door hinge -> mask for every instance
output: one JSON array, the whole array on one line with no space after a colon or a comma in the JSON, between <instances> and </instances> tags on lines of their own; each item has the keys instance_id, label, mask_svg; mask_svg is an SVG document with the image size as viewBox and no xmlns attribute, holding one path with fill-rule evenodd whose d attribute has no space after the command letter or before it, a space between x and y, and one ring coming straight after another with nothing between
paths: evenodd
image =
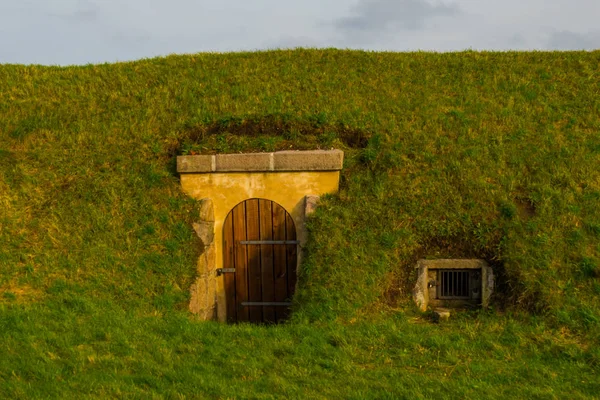
<instances>
[{"instance_id":1,"label":"door hinge","mask_svg":"<svg viewBox=\"0 0 600 400\"><path fill-rule=\"evenodd\" d=\"M298 240L242 240L238 241L239 244L248 245L289 245L296 244L296 245L300 243Z\"/></svg>"},{"instance_id":2,"label":"door hinge","mask_svg":"<svg viewBox=\"0 0 600 400\"><path fill-rule=\"evenodd\" d=\"M243 306L290 306L292 302L241 302L242 307Z\"/></svg>"},{"instance_id":3,"label":"door hinge","mask_svg":"<svg viewBox=\"0 0 600 400\"><path fill-rule=\"evenodd\" d=\"M235 273L236 268L218 268L216 271L216 275L219 276L220 276L225 273Z\"/></svg>"}]
</instances>

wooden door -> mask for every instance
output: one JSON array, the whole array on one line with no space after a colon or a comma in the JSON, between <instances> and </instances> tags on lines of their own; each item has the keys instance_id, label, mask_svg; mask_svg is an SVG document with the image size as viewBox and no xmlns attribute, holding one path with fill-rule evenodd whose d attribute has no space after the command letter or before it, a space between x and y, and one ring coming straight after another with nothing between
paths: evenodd
<instances>
[{"instance_id":1,"label":"wooden door","mask_svg":"<svg viewBox=\"0 0 600 400\"><path fill-rule=\"evenodd\" d=\"M246 321L258 323L276 323L286 319L289 313L289 305L296 286L297 250L296 229L292 218L283 207L273 201L262 199L249 199L235 206L224 221L224 252L223 269L227 302L227 322L239 322Z\"/></svg>"}]
</instances>

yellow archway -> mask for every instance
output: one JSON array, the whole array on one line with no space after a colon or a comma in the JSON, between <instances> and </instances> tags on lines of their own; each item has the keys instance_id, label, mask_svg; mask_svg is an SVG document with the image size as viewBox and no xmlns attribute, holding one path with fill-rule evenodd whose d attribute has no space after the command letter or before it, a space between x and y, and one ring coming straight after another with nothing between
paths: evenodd
<instances>
[{"instance_id":1,"label":"yellow archway","mask_svg":"<svg viewBox=\"0 0 600 400\"><path fill-rule=\"evenodd\" d=\"M205 243L215 248L204 259L208 266L199 267L199 271L204 277L195 290L210 297L214 286L216 301L216 316L221 322L226 320L226 301L223 277L219 276L212 281L213 270L223 267L223 224L228 213L238 204L246 199L257 198L269 199L281 205L293 218L298 234L298 239L301 249L306 239L305 225L306 197L338 192L340 171L343 163L343 153L339 149L329 151L290 151L270 153L188 156L178 156L178 170L180 174L183 191L190 196L199 200L204 199L206 204L210 204L210 215L214 225L210 243ZM201 307L210 307L210 298L207 303Z\"/></svg>"}]
</instances>

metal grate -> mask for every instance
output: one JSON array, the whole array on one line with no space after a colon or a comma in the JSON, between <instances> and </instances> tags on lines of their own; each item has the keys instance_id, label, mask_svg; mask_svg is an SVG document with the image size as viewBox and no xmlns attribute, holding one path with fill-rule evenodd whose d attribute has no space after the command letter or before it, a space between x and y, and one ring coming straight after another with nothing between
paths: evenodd
<instances>
[{"instance_id":1,"label":"metal grate","mask_svg":"<svg viewBox=\"0 0 600 400\"><path fill-rule=\"evenodd\" d=\"M441 270L437 273L439 274L438 298L443 299L469 299L471 296L471 290L470 286L471 278L471 270Z\"/></svg>"}]
</instances>

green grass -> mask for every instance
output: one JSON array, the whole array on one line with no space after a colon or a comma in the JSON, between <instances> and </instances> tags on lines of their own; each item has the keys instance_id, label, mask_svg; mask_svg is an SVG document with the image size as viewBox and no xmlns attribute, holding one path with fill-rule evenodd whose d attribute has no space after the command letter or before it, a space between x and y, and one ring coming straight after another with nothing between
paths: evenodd
<instances>
[{"instance_id":1,"label":"green grass","mask_svg":"<svg viewBox=\"0 0 600 400\"><path fill-rule=\"evenodd\" d=\"M462 317L447 324L436 325L414 317L408 318L400 314L373 321L343 325L315 325L296 324L272 327L242 325L236 326L192 322L182 312L163 317L151 316L141 317L113 305L103 304L85 309L62 302L54 302L45 307L36 307L27 311L15 307L2 313L2 321L11 331L2 337L5 356L0 360L3 383L0 393L5 398L59 397L122 398L162 397L267 398L459 398L475 396L485 398L590 398L598 394L597 366L600 359L599 349L589 350L573 335L549 328L540 320L481 315L471 318Z\"/></svg>"},{"instance_id":2,"label":"green grass","mask_svg":"<svg viewBox=\"0 0 600 400\"><path fill-rule=\"evenodd\" d=\"M600 392L600 181L600 52L414 53L377 53L328 49L176 56L125 63L62 68L14 65L0 65L0 369L0 397L182 398L186 397L439 398L590 398ZM290 323L277 327L231 326L194 321L187 313L188 289L194 277L198 246L191 225L197 213L196 203L182 194L174 165L177 154L324 148L339 147L347 152L339 195L326 197L309 224L310 236ZM457 316L439 326L415 311L410 300L414 261L424 257L483 257L493 265L499 283L492 310Z\"/></svg>"}]
</instances>

